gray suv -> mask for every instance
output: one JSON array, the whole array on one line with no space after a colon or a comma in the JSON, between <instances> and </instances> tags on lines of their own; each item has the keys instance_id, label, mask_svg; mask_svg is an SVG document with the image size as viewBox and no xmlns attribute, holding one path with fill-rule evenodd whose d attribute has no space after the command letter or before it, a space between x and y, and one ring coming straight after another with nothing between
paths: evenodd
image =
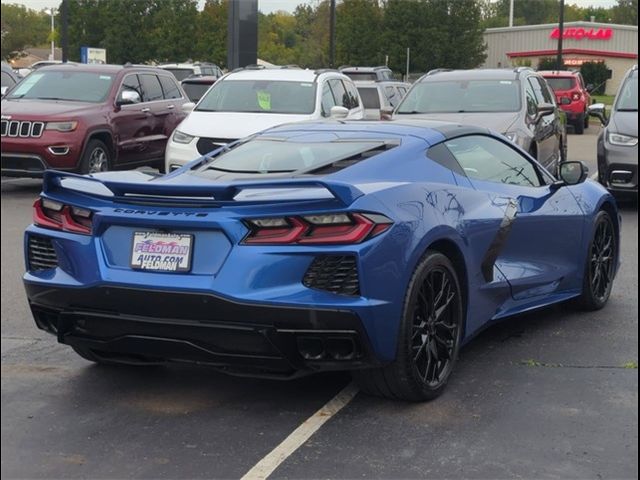
<instances>
[{"instance_id":1,"label":"gray suv","mask_svg":"<svg viewBox=\"0 0 640 480\"><path fill-rule=\"evenodd\" d=\"M588 109L590 115L599 117L604 126L599 135L597 144L598 174L600 183L617 195L628 193L637 196L638 188L638 70L637 65L628 71L617 93L611 115L607 119L604 104L593 104Z\"/></svg>"},{"instance_id":2,"label":"gray suv","mask_svg":"<svg viewBox=\"0 0 640 480\"><path fill-rule=\"evenodd\" d=\"M500 133L529 153L551 173L556 174L560 163L566 160L566 140L565 117L557 107L554 95L543 77L529 68L521 67L516 69L434 70L421 77L413 86L393 113L392 119L412 118L435 119L485 127Z\"/></svg>"}]
</instances>

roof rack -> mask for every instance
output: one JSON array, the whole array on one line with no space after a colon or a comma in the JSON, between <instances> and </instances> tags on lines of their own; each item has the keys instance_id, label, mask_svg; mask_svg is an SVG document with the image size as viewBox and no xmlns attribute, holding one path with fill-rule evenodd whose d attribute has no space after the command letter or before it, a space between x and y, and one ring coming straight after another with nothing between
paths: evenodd
<instances>
[{"instance_id":1,"label":"roof rack","mask_svg":"<svg viewBox=\"0 0 640 480\"><path fill-rule=\"evenodd\" d=\"M448 68L436 68L438 69L433 69L428 71L425 76L429 76L437 74L437 73L448 72L452 71L452 69Z\"/></svg>"}]
</instances>

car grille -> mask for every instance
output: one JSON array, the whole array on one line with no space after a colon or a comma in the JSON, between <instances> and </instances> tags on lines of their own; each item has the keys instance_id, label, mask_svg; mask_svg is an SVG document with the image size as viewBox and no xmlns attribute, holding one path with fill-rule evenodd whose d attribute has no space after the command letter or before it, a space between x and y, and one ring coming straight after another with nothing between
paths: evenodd
<instances>
[{"instance_id":1,"label":"car grille","mask_svg":"<svg viewBox=\"0 0 640 480\"><path fill-rule=\"evenodd\" d=\"M19 121L15 120L1 120L0 125L0 135L3 137L7 136L10 137L32 137L37 138L41 136L44 130L45 125L44 122Z\"/></svg>"},{"instance_id":2,"label":"car grille","mask_svg":"<svg viewBox=\"0 0 640 480\"><path fill-rule=\"evenodd\" d=\"M38 270L49 269L57 267L58 263L57 255L53 246L50 238L38 236L30 235L28 239L28 254L29 270Z\"/></svg>"},{"instance_id":3,"label":"car grille","mask_svg":"<svg viewBox=\"0 0 640 480\"><path fill-rule=\"evenodd\" d=\"M237 139L218 138L214 138L202 137L197 142L196 146L198 151L201 155L205 155L218 148L232 142L236 141Z\"/></svg>"},{"instance_id":4,"label":"car grille","mask_svg":"<svg viewBox=\"0 0 640 480\"><path fill-rule=\"evenodd\" d=\"M40 158L36 156L14 156L10 154L8 155L2 155L1 160L1 166L2 170L30 171L31 172L42 172L45 170L45 166Z\"/></svg>"},{"instance_id":5,"label":"car grille","mask_svg":"<svg viewBox=\"0 0 640 480\"><path fill-rule=\"evenodd\" d=\"M358 270L355 256L351 255L323 255L315 258L303 277L303 283L306 287L323 290L342 295L356 296L360 294Z\"/></svg>"}]
</instances>

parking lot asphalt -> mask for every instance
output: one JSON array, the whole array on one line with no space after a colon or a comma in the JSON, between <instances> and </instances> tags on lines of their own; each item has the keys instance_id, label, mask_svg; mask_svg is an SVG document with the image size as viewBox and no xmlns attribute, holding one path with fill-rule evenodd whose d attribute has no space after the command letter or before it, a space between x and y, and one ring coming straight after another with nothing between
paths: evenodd
<instances>
[{"instance_id":1,"label":"parking lot asphalt","mask_svg":"<svg viewBox=\"0 0 640 480\"><path fill-rule=\"evenodd\" d=\"M457 370L443 396L429 403L413 404L389 401L357 394L353 400L280 464L270 478L638 478L638 249L637 204L622 205L623 223L623 264L609 304L602 312L584 313L560 306L514 318L490 328L462 350ZM227 377L205 368L184 366L156 367L107 367L91 365L34 327L22 287L22 231L31 220L31 205L39 190L38 181L2 179L2 283L1 324L2 343L1 478L240 478L350 382L347 374L327 374L286 382ZM597 129L592 126L584 136L570 135L569 159L585 161L595 174L595 141Z\"/></svg>"}]
</instances>

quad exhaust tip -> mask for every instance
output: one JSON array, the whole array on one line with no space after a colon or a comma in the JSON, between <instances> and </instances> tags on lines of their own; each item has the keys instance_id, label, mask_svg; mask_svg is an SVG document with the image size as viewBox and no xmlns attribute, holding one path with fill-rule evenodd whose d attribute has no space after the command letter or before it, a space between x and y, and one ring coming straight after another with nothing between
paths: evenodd
<instances>
[{"instance_id":1,"label":"quad exhaust tip","mask_svg":"<svg viewBox=\"0 0 640 480\"><path fill-rule=\"evenodd\" d=\"M299 353L305 360L314 361L346 361L353 360L359 357L359 351L355 339L349 336L322 336L307 335L297 337L297 344Z\"/></svg>"}]
</instances>

